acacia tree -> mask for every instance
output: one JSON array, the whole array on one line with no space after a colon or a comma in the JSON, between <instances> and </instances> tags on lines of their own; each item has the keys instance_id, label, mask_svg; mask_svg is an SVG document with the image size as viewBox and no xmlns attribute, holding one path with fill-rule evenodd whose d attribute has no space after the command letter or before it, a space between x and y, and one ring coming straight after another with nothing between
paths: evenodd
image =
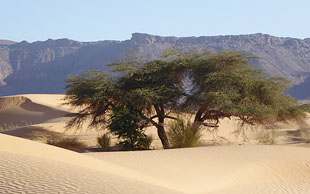
<instances>
[{"instance_id":1,"label":"acacia tree","mask_svg":"<svg viewBox=\"0 0 310 194\"><path fill-rule=\"evenodd\" d=\"M148 123L149 123L157 128L158 135L162 143L164 148L169 148L169 144L165 129L165 119L177 119L169 114L173 111L177 105L180 98L183 94L182 88L180 84L182 80L182 73L184 68L182 64L171 61L156 60L146 63L142 67L132 71L119 79L118 84L128 95L127 99L145 114L141 115L141 118Z\"/></svg>"},{"instance_id":2,"label":"acacia tree","mask_svg":"<svg viewBox=\"0 0 310 194\"><path fill-rule=\"evenodd\" d=\"M165 129L165 119L177 119L168 114L172 111L186 112L195 114L195 125L203 125L214 128L222 117L237 117L244 123L265 125L279 121L303 118L304 114L303 110L297 106L296 101L282 92L287 88L287 83L283 78L268 77L261 71L254 68L251 62L255 57L247 54L236 52L222 52L218 53L204 52L189 52L185 53L171 52L165 59L142 63L137 63L138 67L126 62L116 66L117 70L122 71L122 75L116 79L106 74L99 72L91 72L78 77L72 77L68 79L66 100L72 105L82 107L81 111L73 117L67 126L80 126L88 117L92 120L90 126L99 126L109 124L113 108L131 105L139 114L143 126L153 125L157 128L158 134L164 148L169 148L169 144ZM186 80L189 87L184 87Z\"/></svg>"},{"instance_id":3,"label":"acacia tree","mask_svg":"<svg viewBox=\"0 0 310 194\"><path fill-rule=\"evenodd\" d=\"M255 56L243 53L230 51L228 52L212 53L208 52L194 53L178 53L178 58L181 58L187 65L186 71L192 86L191 90L187 96L184 106L195 112L195 118L194 123L197 125L204 125L208 127L217 127L220 118L228 117L229 118L234 117L240 119L242 126L246 123L252 125L256 124L268 126L272 126L279 121L287 121L293 119L303 120L305 116L305 110L298 106L297 102L289 96L285 95L284 91L288 88L288 81L280 77L269 77L262 71L255 68L251 61L256 60Z\"/></svg>"},{"instance_id":4,"label":"acacia tree","mask_svg":"<svg viewBox=\"0 0 310 194\"><path fill-rule=\"evenodd\" d=\"M144 64L142 68L130 68L131 70L117 79L113 79L110 75L99 72L91 72L84 74L79 77L74 76L67 79L67 93L66 97L67 103L76 106L83 107L78 114L75 115L68 124L68 127L79 126L88 118L92 119L90 126L105 126L109 123L115 107L128 106L135 106L135 110L140 113L141 122L145 126L152 125L157 128L158 134L164 148L169 148L169 142L164 128L165 124L165 119L176 119L169 115L171 110L176 106L178 100L182 94L182 89L178 83L181 81L181 65L177 64L173 65L171 62L156 60Z\"/></svg>"},{"instance_id":5,"label":"acacia tree","mask_svg":"<svg viewBox=\"0 0 310 194\"><path fill-rule=\"evenodd\" d=\"M122 104L123 99L121 96L122 92L117 86L116 82L112 79L110 75L100 72L88 72L79 76L72 76L68 78L66 87L67 89L65 100L67 105L69 104L79 108L78 113L72 115L72 119L67 123L67 127L81 127L87 119L91 119L89 126L92 127L102 127L106 126L109 122L109 116L112 112L110 111L121 104Z\"/></svg>"}]
</instances>

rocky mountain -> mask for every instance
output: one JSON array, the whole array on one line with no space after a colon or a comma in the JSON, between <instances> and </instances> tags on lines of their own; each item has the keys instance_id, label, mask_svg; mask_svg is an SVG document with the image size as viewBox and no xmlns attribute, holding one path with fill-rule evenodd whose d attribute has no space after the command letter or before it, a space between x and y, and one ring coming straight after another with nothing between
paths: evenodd
<instances>
[{"instance_id":1,"label":"rocky mountain","mask_svg":"<svg viewBox=\"0 0 310 194\"><path fill-rule=\"evenodd\" d=\"M16 43L16 42L8 40L0 40L0 45L11 45Z\"/></svg>"},{"instance_id":2,"label":"rocky mountain","mask_svg":"<svg viewBox=\"0 0 310 194\"><path fill-rule=\"evenodd\" d=\"M288 92L293 96L299 99L310 99L310 66L310 39L301 39L277 37L264 34L258 34L227 36L175 37L164 37L138 33L133 33L131 40L118 41L79 42L67 39L40 41L29 43L25 41L17 43L9 41L4 41L0 40L0 95L8 95L26 93L64 93L65 80L68 75L77 75L84 72L92 70L110 70L107 64L128 54L134 52L143 53L149 60L157 58L161 55L164 49L174 47L180 48L181 47L192 48L197 47L215 51L228 50L234 50L248 52L258 56L262 59L256 62L258 68L263 68L269 75L277 75L285 77L292 81L293 88Z\"/></svg>"}]
</instances>

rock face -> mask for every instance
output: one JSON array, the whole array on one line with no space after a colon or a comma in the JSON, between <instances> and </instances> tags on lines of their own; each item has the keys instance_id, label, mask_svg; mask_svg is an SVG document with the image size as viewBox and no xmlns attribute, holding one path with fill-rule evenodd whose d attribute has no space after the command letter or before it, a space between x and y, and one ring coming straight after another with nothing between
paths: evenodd
<instances>
[{"instance_id":1,"label":"rock face","mask_svg":"<svg viewBox=\"0 0 310 194\"><path fill-rule=\"evenodd\" d=\"M254 54L262 58L256 62L258 67L265 70L268 74L282 76L291 80L294 86L290 93L293 96L299 99L310 99L310 90L308 93L302 88L310 88L310 39L281 38L263 34L239 35L235 36L185 37L181 38L173 37L164 37L138 33L133 33L131 40L117 41L79 42L67 39L51 40L29 43L25 41L18 43L7 41L0 41L0 95L8 95L26 93L65 93L65 80L68 75L77 75L83 72L93 70L111 70L105 65L115 60L132 52L143 53L150 60L157 58L162 54L162 50L173 47L183 47L190 48L199 47L214 51L229 50L243 51Z\"/></svg>"}]
</instances>

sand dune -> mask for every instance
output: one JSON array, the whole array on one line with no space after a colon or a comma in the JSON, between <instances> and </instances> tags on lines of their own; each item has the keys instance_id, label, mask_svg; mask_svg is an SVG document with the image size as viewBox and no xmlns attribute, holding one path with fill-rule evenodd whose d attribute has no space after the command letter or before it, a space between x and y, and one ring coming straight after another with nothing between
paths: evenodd
<instances>
[{"instance_id":1,"label":"sand dune","mask_svg":"<svg viewBox=\"0 0 310 194\"><path fill-rule=\"evenodd\" d=\"M62 132L58 132L51 130L49 130L43 127L40 126L42 125L29 125L31 126L26 126L13 129L4 131L2 132L1 133L17 137L19 137L32 140L38 140L36 141L59 138L64 136L64 133Z\"/></svg>"},{"instance_id":2,"label":"sand dune","mask_svg":"<svg viewBox=\"0 0 310 194\"><path fill-rule=\"evenodd\" d=\"M96 146L96 138L99 133L95 130L88 130L86 125L80 130L66 128L66 124L70 118L65 116L69 113L77 110L68 105L64 105L64 100L63 99L65 95L45 94L26 94L24 95L1 97L0 99L0 132L2 133L33 140L41 141L55 137L72 136L77 137L84 143L90 146Z\"/></svg>"},{"instance_id":3,"label":"sand dune","mask_svg":"<svg viewBox=\"0 0 310 194\"><path fill-rule=\"evenodd\" d=\"M64 99L65 95L61 94L26 94L22 95L19 95L30 99L32 102L43 105L67 111L74 110L74 109L72 106L63 104L65 103Z\"/></svg>"},{"instance_id":4,"label":"sand dune","mask_svg":"<svg viewBox=\"0 0 310 194\"><path fill-rule=\"evenodd\" d=\"M221 125L218 131L213 134L206 132L204 138L206 145L212 142L214 134L217 141L230 146L217 146L181 149L123 152L77 153L48 145L27 140L22 138L33 139L69 135L79 136L82 140L93 145L98 131L84 131L77 133L73 130L65 131L65 125L69 118L63 116L70 112L75 110L70 107L62 105L64 95L22 95L20 96L4 97L0 98L0 124L13 128L0 134L0 193L72 193L141 194L172 194L176 193L199 194L284 194L290 193L306 194L310 193L310 149L306 147L310 144L302 144L305 147L244 145L238 146L243 140L242 134L236 137L233 132L237 125L237 121L226 119L221 121ZM295 124L285 125L281 133L293 135L298 132ZM149 128L147 133L155 135L154 147L161 148L160 142L156 136L156 128ZM249 137L256 137L259 131L247 132ZM244 144L254 143L250 141Z\"/></svg>"},{"instance_id":5,"label":"sand dune","mask_svg":"<svg viewBox=\"0 0 310 194\"><path fill-rule=\"evenodd\" d=\"M157 193L163 193L172 194L183 193L159 186L157 182L151 178L143 175L130 169L107 162L99 160L80 154L55 147L2 134L0 136L0 193L104 193L108 194L113 193L117 194L130 193L134 194Z\"/></svg>"},{"instance_id":6,"label":"sand dune","mask_svg":"<svg viewBox=\"0 0 310 194\"><path fill-rule=\"evenodd\" d=\"M23 126L40 123L45 122L52 119L62 117L68 113L68 112L43 105L41 104L35 103L28 98L23 96L13 96L11 97L4 97L0 98L0 125L3 129L14 128L19 126Z\"/></svg>"},{"instance_id":7,"label":"sand dune","mask_svg":"<svg viewBox=\"0 0 310 194\"><path fill-rule=\"evenodd\" d=\"M164 181L166 184L173 185L175 189L188 193L203 193L207 194L228 193L244 194L257 193L310 193L310 150L305 148L274 146L264 146L251 145L247 146L230 146L208 147L153 151L137 152L99 153L88 153L88 155L122 166L132 169L151 177Z\"/></svg>"},{"instance_id":8,"label":"sand dune","mask_svg":"<svg viewBox=\"0 0 310 194\"><path fill-rule=\"evenodd\" d=\"M0 139L0 193L16 193L20 192L29 193L55 193L59 192L66 193L113 193L117 194L130 193L159 193L218 194L229 194L274 193L272 194L293 193L305 194L310 192L310 150L306 148L277 146L236 146L208 147L166 150L131 152L93 153L81 154L35 142L1 134Z\"/></svg>"}]
</instances>

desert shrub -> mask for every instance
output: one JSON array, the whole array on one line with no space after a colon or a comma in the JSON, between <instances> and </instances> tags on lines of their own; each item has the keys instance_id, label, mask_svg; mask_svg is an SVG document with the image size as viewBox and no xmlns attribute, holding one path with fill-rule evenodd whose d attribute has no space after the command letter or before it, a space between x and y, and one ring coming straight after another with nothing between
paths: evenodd
<instances>
[{"instance_id":1,"label":"desert shrub","mask_svg":"<svg viewBox=\"0 0 310 194\"><path fill-rule=\"evenodd\" d=\"M17 128L25 126L32 125L32 124L33 123L23 120L18 123L11 122L9 123L1 123L0 126L0 132L3 131L4 131Z\"/></svg>"},{"instance_id":2,"label":"desert shrub","mask_svg":"<svg viewBox=\"0 0 310 194\"><path fill-rule=\"evenodd\" d=\"M97 138L97 142L98 146L104 149L104 150L108 150L111 144L111 135L108 133L106 133L98 137Z\"/></svg>"},{"instance_id":3,"label":"desert shrub","mask_svg":"<svg viewBox=\"0 0 310 194\"><path fill-rule=\"evenodd\" d=\"M117 107L113 108L113 115L111 118L111 122L108 127L112 133L118 137L120 141L119 145L121 146L122 150L132 150L149 149L151 143L151 139L149 139L147 135L144 133L143 126L140 126L141 120L140 115L139 117L139 112L129 107L123 106L121 107Z\"/></svg>"},{"instance_id":4,"label":"desert shrub","mask_svg":"<svg viewBox=\"0 0 310 194\"><path fill-rule=\"evenodd\" d=\"M142 149L147 149L145 150L150 149L151 149L151 145L153 141L153 136L148 136L146 135L142 140L141 138L141 143L140 144Z\"/></svg>"},{"instance_id":5,"label":"desert shrub","mask_svg":"<svg viewBox=\"0 0 310 194\"><path fill-rule=\"evenodd\" d=\"M72 138L66 137L64 138L55 138L46 140L46 142L47 144L59 147L66 149L73 150L71 151L83 152L85 151L86 145L78 140L78 138Z\"/></svg>"},{"instance_id":6,"label":"desert shrub","mask_svg":"<svg viewBox=\"0 0 310 194\"><path fill-rule=\"evenodd\" d=\"M299 128L300 136L301 137L303 142L306 143L310 143L310 129L309 127L305 127L300 129Z\"/></svg>"},{"instance_id":7,"label":"desert shrub","mask_svg":"<svg viewBox=\"0 0 310 194\"><path fill-rule=\"evenodd\" d=\"M168 125L168 129L167 133L169 140L170 144L175 148L194 147L198 146L200 143L202 135L200 126L195 126L191 121L178 118L178 119L172 122Z\"/></svg>"},{"instance_id":8,"label":"desert shrub","mask_svg":"<svg viewBox=\"0 0 310 194\"><path fill-rule=\"evenodd\" d=\"M261 137L259 138L258 139L258 143L262 144L273 145L271 144L276 144L276 136L275 132L274 132L270 130L266 131L263 131L263 133Z\"/></svg>"},{"instance_id":9,"label":"desert shrub","mask_svg":"<svg viewBox=\"0 0 310 194\"><path fill-rule=\"evenodd\" d=\"M119 145L121 146L122 150L146 150L150 149L151 144L153 140L153 138L144 134L140 135L133 144L131 141L125 140L120 142Z\"/></svg>"}]
</instances>

